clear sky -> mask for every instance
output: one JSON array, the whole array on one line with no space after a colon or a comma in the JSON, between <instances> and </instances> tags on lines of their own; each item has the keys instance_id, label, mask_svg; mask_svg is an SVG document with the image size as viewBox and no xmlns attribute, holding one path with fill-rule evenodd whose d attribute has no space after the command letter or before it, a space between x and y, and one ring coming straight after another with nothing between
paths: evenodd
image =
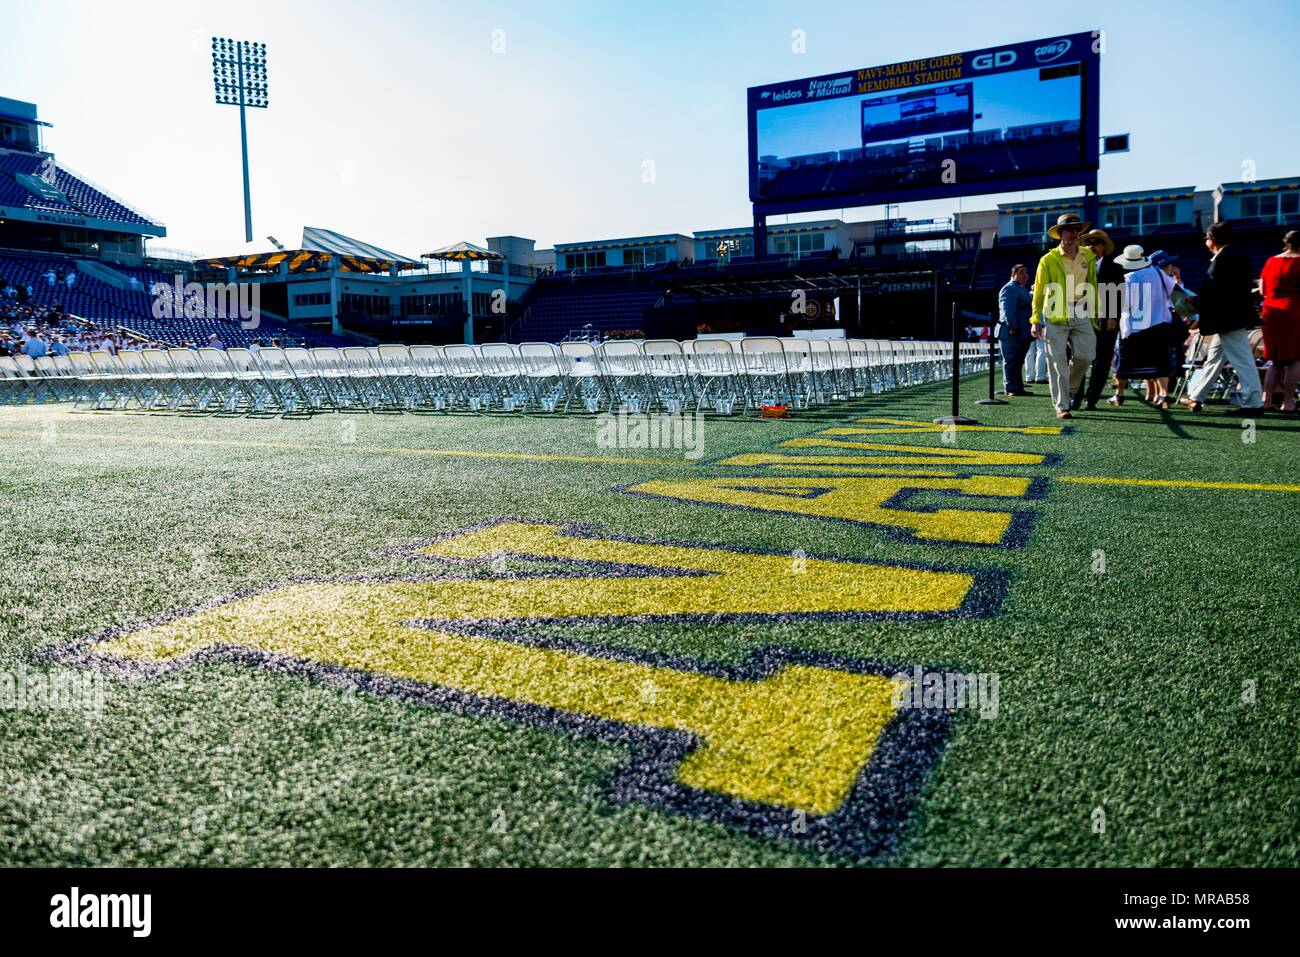
<instances>
[{"instance_id":1,"label":"clear sky","mask_svg":"<svg viewBox=\"0 0 1300 957\"><path fill-rule=\"evenodd\" d=\"M1103 29L1101 131L1133 133L1133 153L1102 158L1102 191L1213 184L1242 178L1243 163L1253 161L1258 178L1300 174L1300 127L1296 110L1300 4L1293 0L1228 4L1222 2L1024 3L707 0L513 0L224 3L43 0L5 6L0 95L38 103L48 146L63 162L166 223L170 236L153 244L215 254L270 248L267 234L296 247L304 225L325 226L409 255L456 241L509 233L554 242L747 225L745 90L747 86L1080 31ZM267 43L272 107L249 112L255 243L244 246L237 110L213 104L209 39L214 35ZM904 207L913 216L947 215L958 202ZM985 208L1012 197L964 198L964 209ZM844 211L850 219L882 216L874 209Z\"/></svg>"}]
</instances>

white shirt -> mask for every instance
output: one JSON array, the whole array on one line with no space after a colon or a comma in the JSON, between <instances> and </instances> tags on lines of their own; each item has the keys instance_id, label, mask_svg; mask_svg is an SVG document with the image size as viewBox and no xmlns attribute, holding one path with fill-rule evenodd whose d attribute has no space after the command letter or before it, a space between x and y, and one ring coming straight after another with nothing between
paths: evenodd
<instances>
[{"instance_id":1,"label":"white shirt","mask_svg":"<svg viewBox=\"0 0 1300 957\"><path fill-rule=\"evenodd\" d=\"M1176 281L1162 270L1152 265L1126 273L1124 305L1120 318L1121 337L1125 338L1154 326L1171 321L1171 297Z\"/></svg>"}]
</instances>

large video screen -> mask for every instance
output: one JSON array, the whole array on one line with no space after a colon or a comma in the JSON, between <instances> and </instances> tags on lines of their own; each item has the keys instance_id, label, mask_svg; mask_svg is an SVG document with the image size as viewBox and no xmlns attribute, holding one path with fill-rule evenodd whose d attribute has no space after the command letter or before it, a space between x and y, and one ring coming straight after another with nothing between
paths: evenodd
<instances>
[{"instance_id":1,"label":"large video screen","mask_svg":"<svg viewBox=\"0 0 1300 957\"><path fill-rule=\"evenodd\" d=\"M958 53L750 89L750 200L777 212L1047 187L1080 182L1079 173L1095 174L1097 163L1097 54L1091 33Z\"/></svg>"}]
</instances>

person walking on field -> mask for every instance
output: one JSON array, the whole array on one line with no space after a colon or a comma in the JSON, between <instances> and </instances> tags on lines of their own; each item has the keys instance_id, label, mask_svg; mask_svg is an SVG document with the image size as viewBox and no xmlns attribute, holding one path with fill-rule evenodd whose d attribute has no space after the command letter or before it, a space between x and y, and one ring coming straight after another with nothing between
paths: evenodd
<instances>
[{"instance_id":1,"label":"person walking on field","mask_svg":"<svg viewBox=\"0 0 1300 957\"><path fill-rule=\"evenodd\" d=\"M1074 396L1074 407L1094 412L1105 385L1110 381L1121 312L1123 308L1124 269L1110 258L1116 249L1114 242L1105 231L1093 228L1081 238L1081 245L1091 250L1097 261L1097 293L1095 321L1097 340L1096 355L1087 378L1087 389L1080 389Z\"/></svg>"},{"instance_id":2,"label":"person walking on field","mask_svg":"<svg viewBox=\"0 0 1300 957\"><path fill-rule=\"evenodd\" d=\"M1048 232L1050 238L1059 241L1059 245L1043 255L1038 264L1035 277L1031 317L1032 337L1046 342L1049 392L1058 419L1072 419L1070 410L1073 396L1079 389L1096 355L1096 336L1092 317L1095 313L1097 276L1095 255L1080 245L1080 237L1093 226L1074 214L1063 214Z\"/></svg>"},{"instance_id":3,"label":"person walking on field","mask_svg":"<svg viewBox=\"0 0 1300 957\"><path fill-rule=\"evenodd\" d=\"M1187 394L1180 402L1195 411L1200 411L1204 401L1226 364L1236 371L1243 399L1241 406L1230 411L1229 415L1252 417L1264 413L1263 396L1250 339L1250 330L1259 324L1254 301L1254 276L1246 258L1232 246L1233 234L1229 223L1220 221L1213 224L1207 230L1205 241L1212 257L1201 292L1194 301L1197 309L1196 319L1189 327L1208 337L1212 336L1205 362L1192 377Z\"/></svg>"},{"instance_id":4,"label":"person walking on field","mask_svg":"<svg viewBox=\"0 0 1300 957\"><path fill-rule=\"evenodd\" d=\"M1283 396L1281 411L1292 413L1296 411L1296 391L1300 381L1300 231L1292 230L1284 236L1284 251L1270 258L1265 264L1261 279L1264 300L1262 313L1265 356L1271 363L1267 375L1264 393L1264 407L1274 409L1273 399L1280 386Z\"/></svg>"},{"instance_id":5,"label":"person walking on field","mask_svg":"<svg viewBox=\"0 0 1300 957\"><path fill-rule=\"evenodd\" d=\"M1147 400L1163 410L1168 408L1168 386L1171 364L1172 297L1176 282L1161 266L1167 256L1157 262L1154 255L1148 259L1141 245L1128 245L1115 262L1126 271L1124 303L1120 316L1120 340L1116 351L1115 374L1115 395L1108 401L1112 405L1122 405L1128 380L1138 378L1148 380Z\"/></svg>"},{"instance_id":6,"label":"person walking on field","mask_svg":"<svg viewBox=\"0 0 1300 957\"><path fill-rule=\"evenodd\" d=\"M999 320L996 330L1003 359L1004 393L1009 396L1029 396L1033 394L1025 391L1022 375L1025 356L1031 343L1029 318L1032 310L1032 296L1028 288L1029 278L1028 266L1018 263L1011 270L1010 279L999 292Z\"/></svg>"}]
</instances>

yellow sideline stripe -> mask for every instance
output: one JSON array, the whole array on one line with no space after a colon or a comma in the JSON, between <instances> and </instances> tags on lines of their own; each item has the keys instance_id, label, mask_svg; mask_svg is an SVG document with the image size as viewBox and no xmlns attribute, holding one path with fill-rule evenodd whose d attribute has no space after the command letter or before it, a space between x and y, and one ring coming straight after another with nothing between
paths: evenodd
<instances>
[{"instance_id":1,"label":"yellow sideline stripe","mask_svg":"<svg viewBox=\"0 0 1300 957\"><path fill-rule=\"evenodd\" d=\"M56 439L68 438L92 441L110 441L189 446L207 446L315 451L345 451L367 453L453 457L608 464L665 465L689 465L693 463L669 458L629 458L609 456L592 456L402 447L358 446L340 442L328 444L187 438L178 438L162 436L104 435L60 430L54 433ZM0 438L42 438L46 433L36 430L0 429Z\"/></svg>"},{"instance_id":2,"label":"yellow sideline stripe","mask_svg":"<svg viewBox=\"0 0 1300 957\"><path fill-rule=\"evenodd\" d=\"M1212 482L1148 479L1095 477L1070 476L1054 476L1058 481L1080 484L1111 485L1143 487L1159 487L1257 491L1300 492L1300 485L1265 484L1261 483Z\"/></svg>"}]
</instances>

